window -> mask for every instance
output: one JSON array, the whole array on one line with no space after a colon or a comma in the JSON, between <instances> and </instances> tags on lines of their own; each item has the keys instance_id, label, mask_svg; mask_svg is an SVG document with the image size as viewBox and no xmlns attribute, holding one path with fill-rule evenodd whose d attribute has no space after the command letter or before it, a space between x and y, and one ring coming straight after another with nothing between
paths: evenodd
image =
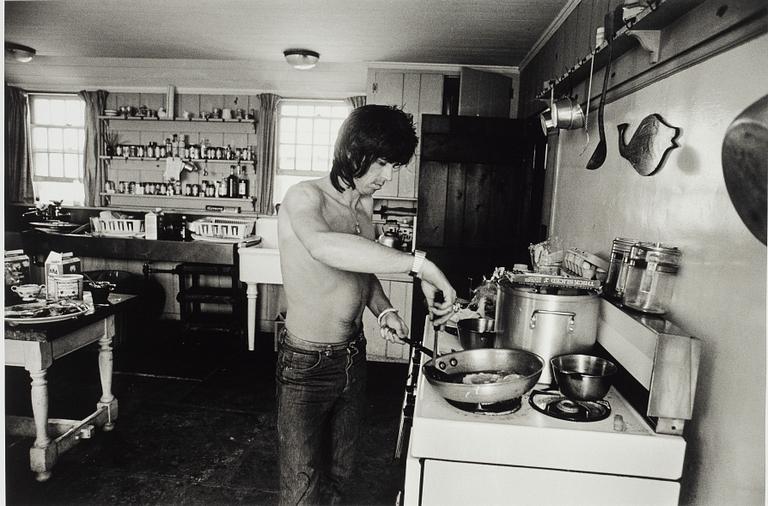
<instances>
[{"instance_id":1,"label":"window","mask_svg":"<svg viewBox=\"0 0 768 506\"><path fill-rule=\"evenodd\" d=\"M303 180L317 178L329 172L332 164L334 146L339 129L351 110L344 100L295 100L285 99L280 101L278 108L278 161L277 176L275 181L274 202L279 203L290 186Z\"/></svg>"},{"instance_id":2,"label":"window","mask_svg":"<svg viewBox=\"0 0 768 506\"><path fill-rule=\"evenodd\" d=\"M83 176L85 135L85 105L83 100L75 95L58 95L30 94L29 99L33 184L36 198L43 202L54 200L62 200L68 204L82 204L84 200Z\"/></svg>"}]
</instances>

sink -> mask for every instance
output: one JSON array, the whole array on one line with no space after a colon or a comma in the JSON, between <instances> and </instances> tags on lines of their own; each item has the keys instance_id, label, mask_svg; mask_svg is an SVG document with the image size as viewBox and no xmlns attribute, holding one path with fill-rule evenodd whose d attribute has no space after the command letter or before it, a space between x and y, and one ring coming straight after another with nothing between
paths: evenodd
<instances>
[{"instance_id":1,"label":"sink","mask_svg":"<svg viewBox=\"0 0 768 506\"><path fill-rule=\"evenodd\" d=\"M248 283L282 284L279 249L275 248L263 248L252 247L248 248L241 248L239 251L240 260L239 264L240 274L240 281Z\"/></svg>"}]
</instances>

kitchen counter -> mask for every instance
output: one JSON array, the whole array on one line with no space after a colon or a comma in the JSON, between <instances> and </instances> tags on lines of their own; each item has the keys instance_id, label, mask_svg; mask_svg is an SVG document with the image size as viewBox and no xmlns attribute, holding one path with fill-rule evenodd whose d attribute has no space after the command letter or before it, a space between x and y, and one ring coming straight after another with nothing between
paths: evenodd
<instances>
[{"instance_id":1,"label":"kitchen counter","mask_svg":"<svg viewBox=\"0 0 768 506\"><path fill-rule=\"evenodd\" d=\"M234 265L237 253L237 244L196 241L187 242L167 240L150 240L135 238L95 237L85 235L50 233L29 230L21 233L21 239L24 250L30 255L39 254L46 255L51 251L67 252L72 250L77 256L105 258L131 259L149 261L187 262Z\"/></svg>"}]
</instances>

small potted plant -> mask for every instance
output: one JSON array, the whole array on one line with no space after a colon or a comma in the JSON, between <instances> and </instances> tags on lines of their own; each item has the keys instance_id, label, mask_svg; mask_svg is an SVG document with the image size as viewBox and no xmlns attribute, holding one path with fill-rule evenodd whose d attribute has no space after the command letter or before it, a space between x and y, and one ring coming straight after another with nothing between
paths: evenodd
<instances>
[{"instance_id":1,"label":"small potted plant","mask_svg":"<svg viewBox=\"0 0 768 506\"><path fill-rule=\"evenodd\" d=\"M116 150L118 143L118 132L113 130L107 130L104 136L105 142L105 154L109 156L115 156Z\"/></svg>"}]
</instances>

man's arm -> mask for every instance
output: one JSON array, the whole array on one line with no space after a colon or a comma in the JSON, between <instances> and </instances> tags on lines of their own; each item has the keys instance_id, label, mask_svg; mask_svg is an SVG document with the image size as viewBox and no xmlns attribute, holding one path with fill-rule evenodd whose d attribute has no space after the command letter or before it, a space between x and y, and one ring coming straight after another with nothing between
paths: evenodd
<instances>
[{"instance_id":1,"label":"man's arm","mask_svg":"<svg viewBox=\"0 0 768 506\"><path fill-rule=\"evenodd\" d=\"M369 292L370 294L367 306L377 318L380 328L381 335L387 340L395 342L397 337L404 338L408 336L409 329L406 323L399 314L400 308L394 308L384 292L379 280L375 275L371 274L369 284Z\"/></svg>"},{"instance_id":2,"label":"man's arm","mask_svg":"<svg viewBox=\"0 0 768 506\"><path fill-rule=\"evenodd\" d=\"M414 256L379 244L364 237L352 234L333 232L322 214L322 196L307 185L295 185L288 190L281 206L281 212L286 212L294 233L305 248L314 259L328 266L341 270L364 273L409 273L413 264ZM438 318L436 323L442 323L450 317L456 296L455 290L440 269L427 258L421 269L422 290L425 294L430 311ZM443 292L444 302L438 304L433 301L437 291Z\"/></svg>"}]
</instances>

